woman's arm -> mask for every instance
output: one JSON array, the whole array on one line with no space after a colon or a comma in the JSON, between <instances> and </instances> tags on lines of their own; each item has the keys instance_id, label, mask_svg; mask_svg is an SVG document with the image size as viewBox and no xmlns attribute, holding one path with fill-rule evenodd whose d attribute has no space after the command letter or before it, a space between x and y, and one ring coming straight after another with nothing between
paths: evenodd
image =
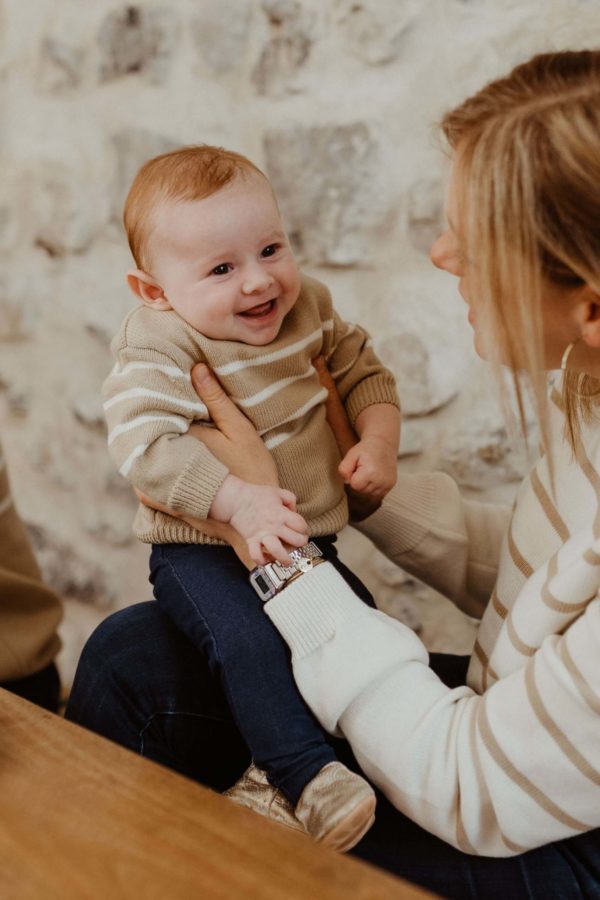
<instances>
[{"instance_id":1,"label":"woman's arm","mask_svg":"<svg viewBox=\"0 0 600 900\"><path fill-rule=\"evenodd\" d=\"M426 649L411 629L362 603L330 564L325 562L292 583L266 605L266 611L291 648L295 679L302 694L325 729L347 738L365 774L382 789L396 807L431 832L465 852L479 855L508 856L600 826L600 774L596 766L600 741L600 600L595 600L563 636L549 636L525 667L499 680L481 697L467 687L448 689L429 668Z\"/></svg>"},{"instance_id":2,"label":"woman's arm","mask_svg":"<svg viewBox=\"0 0 600 900\"><path fill-rule=\"evenodd\" d=\"M436 589L469 615L480 619L488 602L495 583L502 540L508 527L511 512L508 508L463 499L454 480L443 472L399 474L397 483L384 500L381 508L372 515L353 526L369 538L389 559L408 572Z\"/></svg>"}]
</instances>

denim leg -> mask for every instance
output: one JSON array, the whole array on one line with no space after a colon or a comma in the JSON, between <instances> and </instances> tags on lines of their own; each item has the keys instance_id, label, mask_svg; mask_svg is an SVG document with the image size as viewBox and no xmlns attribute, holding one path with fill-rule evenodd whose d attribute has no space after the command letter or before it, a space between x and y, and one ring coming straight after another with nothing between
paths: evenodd
<instances>
[{"instance_id":1,"label":"denim leg","mask_svg":"<svg viewBox=\"0 0 600 900\"><path fill-rule=\"evenodd\" d=\"M93 632L82 651L66 711L66 718L127 748L219 791L223 791L235 783L250 762L250 753L232 719L228 704L217 679L211 674L206 660L161 610L155 601L134 605L108 616Z\"/></svg>"},{"instance_id":2,"label":"denim leg","mask_svg":"<svg viewBox=\"0 0 600 900\"><path fill-rule=\"evenodd\" d=\"M203 545L168 544L154 546L150 560L151 579L159 606L198 649L206 660L212 673L221 683L235 722L250 750L254 763L266 771L270 781L295 805L307 783L328 763L337 758L323 731L301 697L293 679L288 648L264 612L263 604L249 583L247 571L230 547Z\"/></svg>"}]
</instances>

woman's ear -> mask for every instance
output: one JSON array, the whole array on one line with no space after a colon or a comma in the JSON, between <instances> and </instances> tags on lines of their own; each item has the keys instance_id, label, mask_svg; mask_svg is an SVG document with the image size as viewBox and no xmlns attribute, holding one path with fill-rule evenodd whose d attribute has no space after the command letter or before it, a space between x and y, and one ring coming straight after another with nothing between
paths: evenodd
<instances>
[{"instance_id":1,"label":"woman's ear","mask_svg":"<svg viewBox=\"0 0 600 900\"><path fill-rule=\"evenodd\" d=\"M580 302L580 306L581 316L580 320L581 326L581 339L591 348L596 349L600 348L600 295L593 289L589 285L585 285L582 291Z\"/></svg>"},{"instance_id":2,"label":"woman's ear","mask_svg":"<svg viewBox=\"0 0 600 900\"><path fill-rule=\"evenodd\" d=\"M171 305L164 294L162 287L153 279L143 271L137 269L128 271L126 276L128 284L133 293L146 305L157 310L168 310L172 309Z\"/></svg>"}]
</instances>

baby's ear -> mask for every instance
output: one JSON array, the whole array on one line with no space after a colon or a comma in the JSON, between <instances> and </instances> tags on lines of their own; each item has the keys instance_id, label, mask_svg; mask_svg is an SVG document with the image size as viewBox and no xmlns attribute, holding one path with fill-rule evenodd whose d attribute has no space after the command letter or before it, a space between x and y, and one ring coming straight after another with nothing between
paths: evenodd
<instances>
[{"instance_id":1,"label":"baby's ear","mask_svg":"<svg viewBox=\"0 0 600 900\"><path fill-rule=\"evenodd\" d=\"M141 270L136 269L128 271L126 276L128 284L133 293L146 305L157 310L168 310L173 309L165 296L162 287L151 277Z\"/></svg>"}]
</instances>

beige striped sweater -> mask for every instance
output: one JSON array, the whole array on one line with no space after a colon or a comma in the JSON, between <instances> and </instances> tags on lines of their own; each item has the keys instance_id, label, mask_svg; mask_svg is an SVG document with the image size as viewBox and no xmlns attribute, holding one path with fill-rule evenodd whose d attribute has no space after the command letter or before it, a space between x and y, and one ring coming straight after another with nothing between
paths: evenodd
<instances>
[{"instance_id":1,"label":"beige striped sweater","mask_svg":"<svg viewBox=\"0 0 600 900\"><path fill-rule=\"evenodd\" d=\"M508 856L600 826L600 428L597 421L584 428L583 443L575 459L562 437L564 422L559 392L552 392L552 430L555 437L556 491L553 495L546 460L543 456L521 487L513 512L462 499L454 482L444 474L402 475L381 509L360 527L397 564L436 587L471 615L483 615L465 687L448 690L427 667L427 652L417 636L402 624L358 602L327 563L302 577L268 604L267 611L292 648L295 677L307 702L327 729L347 736L363 769L397 807L425 828L469 854Z\"/></svg>"},{"instance_id":2,"label":"beige striped sweater","mask_svg":"<svg viewBox=\"0 0 600 900\"><path fill-rule=\"evenodd\" d=\"M366 332L358 326L345 323L334 311L329 290L315 279L303 277L300 297L286 317L276 340L264 347L204 338L173 311L157 311L139 305L126 318L111 346L117 361L103 388L109 449L121 473L140 491L181 513L206 519L212 502L228 471L200 442L186 433L192 421L207 421L209 415L192 388L190 371L197 362L208 362L228 394L251 420L275 459L281 486L296 494L299 513L307 520L312 536L335 533L347 523L347 506L343 484L336 470L341 458L324 414L326 393L310 360L321 354L325 356L352 423L367 406L378 403L399 404L392 374L378 361ZM187 542L192 543L215 542L211 538L176 519L140 506L133 529L142 541L156 543Z\"/></svg>"},{"instance_id":3,"label":"beige striped sweater","mask_svg":"<svg viewBox=\"0 0 600 900\"><path fill-rule=\"evenodd\" d=\"M28 536L14 506L10 492L6 465L0 446L0 682L17 680L36 673L53 661L60 648L60 641L56 629L62 617L62 605L58 597L42 583L40 572L32 552Z\"/></svg>"}]
</instances>

